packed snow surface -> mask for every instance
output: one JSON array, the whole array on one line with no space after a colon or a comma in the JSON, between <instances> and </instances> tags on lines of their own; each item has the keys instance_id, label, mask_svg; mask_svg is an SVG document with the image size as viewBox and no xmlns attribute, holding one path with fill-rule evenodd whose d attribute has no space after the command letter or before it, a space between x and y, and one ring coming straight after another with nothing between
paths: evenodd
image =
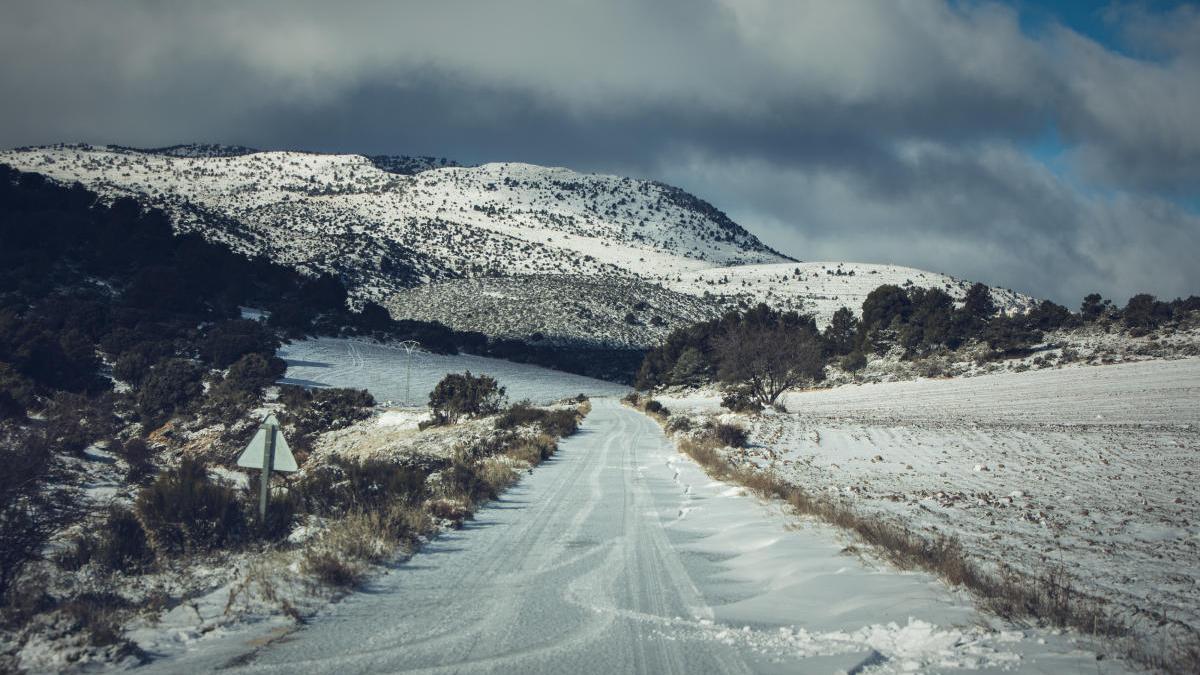
<instances>
[{"instance_id":1,"label":"packed snow surface","mask_svg":"<svg viewBox=\"0 0 1200 675\"><path fill-rule=\"evenodd\" d=\"M423 406L434 387L447 374L468 371L475 375L491 375L505 388L510 401L528 400L544 404L582 393L592 396L621 395L628 391L628 386L530 365L471 355L440 355L422 351L414 352L411 362L411 386L408 385L409 355L399 346L338 338L316 338L293 342L282 347L277 354L289 364L281 383L315 387L343 387L364 388L371 392L377 402Z\"/></svg>"},{"instance_id":2,"label":"packed snow surface","mask_svg":"<svg viewBox=\"0 0 1200 675\"><path fill-rule=\"evenodd\" d=\"M973 558L1035 574L1064 573L1078 591L1106 599L1128 623L1170 644L1175 631L1193 634L1200 626L1200 589L1197 585L1197 561L1200 550L1200 358L977 376L963 379L896 382L790 393L785 401L792 414L770 414L738 420L750 427L753 445L742 459L776 472L808 490L842 497L864 512L898 520L933 536L956 536ZM660 398L676 414L718 411L718 398L712 394Z\"/></svg>"},{"instance_id":3,"label":"packed snow surface","mask_svg":"<svg viewBox=\"0 0 1200 675\"><path fill-rule=\"evenodd\" d=\"M461 529L436 538L414 558L282 639L278 621L194 641L189 651L138 670L146 672L197 672L218 669L263 673L374 672L637 673L696 672L1056 672L1122 672L1119 665L1080 648L1067 636L995 624L928 575L896 572L845 553L837 532L823 525L800 522L726 484L715 482L676 452L653 421L610 400L598 399L578 434L562 442L559 453Z\"/></svg>"}]
</instances>

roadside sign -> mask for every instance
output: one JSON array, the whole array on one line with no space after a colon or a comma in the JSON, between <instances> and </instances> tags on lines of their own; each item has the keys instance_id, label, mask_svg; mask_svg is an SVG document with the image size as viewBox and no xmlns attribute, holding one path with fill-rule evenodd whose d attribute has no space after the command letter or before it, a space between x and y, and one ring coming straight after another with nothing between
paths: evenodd
<instances>
[{"instance_id":1,"label":"roadside sign","mask_svg":"<svg viewBox=\"0 0 1200 675\"><path fill-rule=\"evenodd\" d=\"M280 429L280 424L274 414L270 414L264 421L249 444L238 459L237 466L261 469L261 479L259 509L260 522L265 521L269 491L269 480L271 471L292 472L297 471L298 467Z\"/></svg>"},{"instance_id":2,"label":"roadside sign","mask_svg":"<svg viewBox=\"0 0 1200 675\"><path fill-rule=\"evenodd\" d=\"M237 461L237 466L262 469L267 455L272 454L272 461L269 470L285 472L294 472L298 470L298 466L280 429L280 424L272 413L264 421ZM270 439L274 441L274 452L270 453L268 448Z\"/></svg>"}]
</instances>

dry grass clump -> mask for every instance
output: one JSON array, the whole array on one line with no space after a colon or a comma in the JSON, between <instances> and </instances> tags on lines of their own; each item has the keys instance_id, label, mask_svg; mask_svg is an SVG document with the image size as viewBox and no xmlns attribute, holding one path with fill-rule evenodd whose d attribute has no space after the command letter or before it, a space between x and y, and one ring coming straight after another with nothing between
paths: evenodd
<instances>
[{"instance_id":1,"label":"dry grass clump","mask_svg":"<svg viewBox=\"0 0 1200 675\"><path fill-rule=\"evenodd\" d=\"M476 464L476 470L481 480L489 486L492 494L498 495L519 479L518 473L513 468L506 457L494 456L479 460Z\"/></svg>"},{"instance_id":2,"label":"dry grass clump","mask_svg":"<svg viewBox=\"0 0 1200 675\"><path fill-rule=\"evenodd\" d=\"M333 550L318 548L305 550L301 564L301 571L323 585L338 590L350 590L360 585L366 576L366 568L361 562L343 557Z\"/></svg>"},{"instance_id":3,"label":"dry grass clump","mask_svg":"<svg viewBox=\"0 0 1200 675\"><path fill-rule=\"evenodd\" d=\"M425 504L425 508L428 514L433 518L450 523L452 527L459 528L465 520L471 517L472 512L470 504L458 499L440 497L429 500Z\"/></svg>"},{"instance_id":4,"label":"dry grass clump","mask_svg":"<svg viewBox=\"0 0 1200 675\"><path fill-rule=\"evenodd\" d=\"M557 442L551 435L541 434L536 437L518 442L506 451L506 455L514 460L526 463L530 466L535 466L552 456L557 449Z\"/></svg>"},{"instance_id":5,"label":"dry grass clump","mask_svg":"<svg viewBox=\"0 0 1200 675\"><path fill-rule=\"evenodd\" d=\"M403 503L395 503L384 509L372 511L355 511L330 524L319 537L305 548L301 562L302 570L326 586L341 589L350 588L358 584L366 573L366 565L380 563L395 557L399 551L409 552L415 547L420 537L433 531L434 525L430 515L420 508Z\"/></svg>"}]
</instances>

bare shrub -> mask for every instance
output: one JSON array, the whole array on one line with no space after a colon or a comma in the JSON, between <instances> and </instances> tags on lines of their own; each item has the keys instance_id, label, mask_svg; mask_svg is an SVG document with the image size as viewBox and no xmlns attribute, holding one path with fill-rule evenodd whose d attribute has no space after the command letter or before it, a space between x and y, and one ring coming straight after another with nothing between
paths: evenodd
<instances>
[{"instance_id":1,"label":"bare shrub","mask_svg":"<svg viewBox=\"0 0 1200 675\"><path fill-rule=\"evenodd\" d=\"M660 418L664 420L670 416L670 411L659 402L653 399L646 399L643 404L642 409L649 415Z\"/></svg>"},{"instance_id":2,"label":"bare shrub","mask_svg":"<svg viewBox=\"0 0 1200 675\"><path fill-rule=\"evenodd\" d=\"M576 410L566 409L549 410L533 407L527 400L511 406L500 415L495 424L496 429L508 430L520 427L535 425L540 427L545 433L558 437L563 437L571 435L577 430L579 421L579 414Z\"/></svg>"},{"instance_id":3,"label":"bare shrub","mask_svg":"<svg viewBox=\"0 0 1200 675\"><path fill-rule=\"evenodd\" d=\"M234 490L209 481L206 469L202 463L192 460L185 460L177 469L162 475L138 494L135 508L155 551L170 553L187 553L212 550L230 545L238 541L245 531L245 520L241 505Z\"/></svg>"},{"instance_id":4,"label":"bare shrub","mask_svg":"<svg viewBox=\"0 0 1200 675\"><path fill-rule=\"evenodd\" d=\"M104 526L100 533L93 558L104 568L112 571L135 572L142 571L152 564L154 556L141 523L131 510L123 506L113 504L109 509Z\"/></svg>"},{"instance_id":5,"label":"bare shrub","mask_svg":"<svg viewBox=\"0 0 1200 675\"><path fill-rule=\"evenodd\" d=\"M515 460L534 466L549 458L558 449L554 438L546 434L542 434L532 439L524 440L515 444L504 453Z\"/></svg>"},{"instance_id":6,"label":"bare shrub","mask_svg":"<svg viewBox=\"0 0 1200 675\"><path fill-rule=\"evenodd\" d=\"M715 440L723 446L739 448L747 447L748 439L748 433L744 427L723 423L719 423L712 428L710 433Z\"/></svg>"},{"instance_id":7,"label":"bare shrub","mask_svg":"<svg viewBox=\"0 0 1200 675\"><path fill-rule=\"evenodd\" d=\"M76 596L59 606L58 610L71 621L73 629L84 632L88 637L89 643L98 646L105 646L126 643L122 636L121 623L124 616L131 609L131 603L120 596L110 593L85 592Z\"/></svg>"},{"instance_id":8,"label":"bare shrub","mask_svg":"<svg viewBox=\"0 0 1200 675\"><path fill-rule=\"evenodd\" d=\"M441 471L438 483L442 496L461 499L472 504L494 498L497 494L488 483L481 478L474 463L463 453L458 453L449 466Z\"/></svg>"},{"instance_id":9,"label":"bare shrub","mask_svg":"<svg viewBox=\"0 0 1200 675\"><path fill-rule=\"evenodd\" d=\"M691 419L685 416L678 415L669 417L664 429L670 434L689 431L692 427Z\"/></svg>"},{"instance_id":10,"label":"bare shrub","mask_svg":"<svg viewBox=\"0 0 1200 675\"><path fill-rule=\"evenodd\" d=\"M313 577L320 583L331 588L341 590L350 590L360 585L365 577L366 571L363 565L357 561L344 559L334 551L322 549L306 549L301 562L301 571Z\"/></svg>"}]
</instances>

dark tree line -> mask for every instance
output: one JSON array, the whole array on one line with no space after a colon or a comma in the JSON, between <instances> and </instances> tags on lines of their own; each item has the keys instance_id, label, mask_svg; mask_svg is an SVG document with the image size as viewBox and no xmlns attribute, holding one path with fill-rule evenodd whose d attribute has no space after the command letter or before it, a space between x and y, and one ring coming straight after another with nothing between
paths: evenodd
<instances>
[{"instance_id":1,"label":"dark tree line","mask_svg":"<svg viewBox=\"0 0 1200 675\"><path fill-rule=\"evenodd\" d=\"M844 369L854 371L866 365L869 354L883 354L899 346L907 358L918 358L941 350L955 350L971 342L985 343L996 359L1028 354L1044 341L1046 332L1099 323L1123 328L1136 336L1183 319L1200 308L1198 296L1166 302L1145 294L1136 295L1121 309L1093 293L1084 299L1078 313L1047 300L1023 314L1001 314L985 284L973 284L960 304L942 289L881 285L868 295L861 308L861 319L848 307L839 308L822 334L817 332L812 317L773 310L764 305L672 331L663 344L647 353L634 384L644 390L660 385L694 385L717 380L740 385L726 400L727 408L750 409L773 403L781 392L807 381L821 380L825 365L836 362Z\"/></svg>"}]
</instances>

